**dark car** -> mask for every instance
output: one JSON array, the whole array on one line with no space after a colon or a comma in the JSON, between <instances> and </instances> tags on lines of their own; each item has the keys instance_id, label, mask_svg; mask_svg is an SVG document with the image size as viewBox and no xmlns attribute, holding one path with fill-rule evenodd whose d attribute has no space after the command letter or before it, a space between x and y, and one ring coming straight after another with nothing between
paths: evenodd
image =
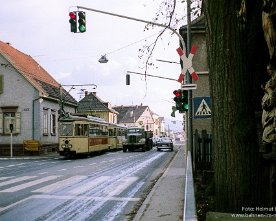
<instances>
[{"instance_id":1,"label":"dark car","mask_svg":"<svg viewBox=\"0 0 276 221\"><path fill-rule=\"evenodd\" d=\"M171 149L169 150L173 151L173 142L171 138L165 137L160 138L157 142L157 151L160 151L162 149Z\"/></svg>"}]
</instances>

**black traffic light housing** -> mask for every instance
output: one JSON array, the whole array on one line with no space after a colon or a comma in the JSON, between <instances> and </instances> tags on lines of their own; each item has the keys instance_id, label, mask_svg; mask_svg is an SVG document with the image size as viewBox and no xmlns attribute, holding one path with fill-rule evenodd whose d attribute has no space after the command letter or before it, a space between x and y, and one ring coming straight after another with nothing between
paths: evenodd
<instances>
[{"instance_id":1,"label":"black traffic light housing","mask_svg":"<svg viewBox=\"0 0 276 221\"><path fill-rule=\"evenodd\" d=\"M175 95L174 100L176 103L176 110L180 111L179 112L179 113L183 113L187 111L188 111L189 106L188 105L188 92L189 91L185 90L177 89L179 90L174 90L173 94Z\"/></svg>"},{"instance_id":2,"label":"black traffic light housing","mask_svg":"<svg viewBox=\"0 0 276 221\"><path fill-rule=\"evenodd\" d=\"M78 28L81 33L82 33L86 31L86 16L84 11L79 11L78 14L78 19L79 17L78 22Z\"/></svg>"},{"instance_id":3,"label":"black traffic light housing","mask_svg":"<svg viewBox=\"0 0 276 221\"><path fill-rule=\"evenodd\" d=\"M70 18L69 21L71 29L71 33L72 32L76 33L77 31L77 12L75 11L73 11L69 13Z\"/></svg>"}]
</instances>

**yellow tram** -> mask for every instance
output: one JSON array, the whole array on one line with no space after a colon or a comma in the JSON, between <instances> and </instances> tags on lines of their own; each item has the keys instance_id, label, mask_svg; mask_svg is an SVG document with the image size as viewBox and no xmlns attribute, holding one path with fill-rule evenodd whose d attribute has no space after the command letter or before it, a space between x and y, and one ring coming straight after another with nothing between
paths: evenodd
<instances>
[{"instance_id":1,"label":"yellow tram","mask_svg":"<svg viewBox=\"0 0 276 221\"><path fill-rule=\"evenodd\" d=\"M82 154L86 154L88 155L94 152L100 152L112 149L118 149L122 148L122 144L125 134L126 127L115 124L111 124L100 118L91 116L70 115L65 117L60 118L59 133L59 153L61 156L70 157Z\"/></svg>"}]
</instances>

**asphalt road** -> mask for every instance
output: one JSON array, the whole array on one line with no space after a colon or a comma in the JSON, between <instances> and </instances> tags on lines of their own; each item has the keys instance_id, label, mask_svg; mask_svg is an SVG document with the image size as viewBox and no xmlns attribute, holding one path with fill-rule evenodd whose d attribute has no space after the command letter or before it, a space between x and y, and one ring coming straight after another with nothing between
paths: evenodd
<instances>
[{"instance_id":1,"label":"asphalt road","mask_svg":"<svg viewBox=\"0 0 276 221\"><path fill-rule=\"evenodd\" d=\"M174 151L163 151L159 152L154 149L147 152L128 152L124 153L121 151L108 153L93 157L70 160L63 159L62 157L53 157L37 159L20 159L0 160L0 221L22 221L30 221L34 220L38 221L93 220L101 221L116 220L131 220L132 215L136 212L144 198L145 198L154 184L163 172L177 151L177 147Z\"/></svg>"}]
</instances>

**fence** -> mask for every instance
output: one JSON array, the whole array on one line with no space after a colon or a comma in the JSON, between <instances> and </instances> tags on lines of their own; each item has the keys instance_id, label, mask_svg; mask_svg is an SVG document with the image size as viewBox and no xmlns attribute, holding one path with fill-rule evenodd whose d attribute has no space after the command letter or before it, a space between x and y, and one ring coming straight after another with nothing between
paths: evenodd
<instances>
[{"instance_id":1,"label":"fence","mask_svg":"<svg viewBox=\"0 0 276 221\"><path fill-rule=\"evenodd\" d=\"M212 142L212 138L211 134L207 134L207 130L202 130L200 135L197 129L196 131L195 129L194 138L193 140L194 142L192 153L193 159L193 165L194 171L203 170L212 170L213 155Z\"/></svg>"}]
</instances>

